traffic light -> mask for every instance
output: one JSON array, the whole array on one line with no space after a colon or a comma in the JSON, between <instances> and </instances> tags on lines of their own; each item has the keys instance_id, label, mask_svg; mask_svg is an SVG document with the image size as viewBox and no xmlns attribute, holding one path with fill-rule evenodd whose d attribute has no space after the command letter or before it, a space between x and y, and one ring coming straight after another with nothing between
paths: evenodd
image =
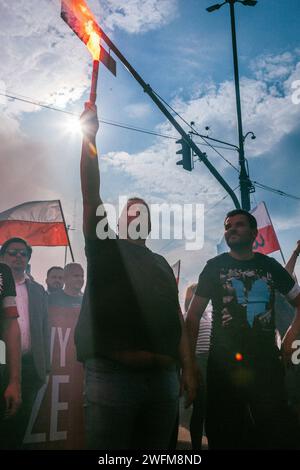
<instances>
[{"instance_id":1,"label":"traffic light","mask_svg":"<svg viewBox=\"0 0 300 470\"><path fill-rule=\"evenodd\" d=\"M192 171L193 168L192 163L192 154L191 149L187 142L182 138L176 141L177 144L181 144L182 148L182 149L176 152L176 154L182 154L182 160L179 161L175 164L179 165L182 165L184 169L188 171Z\"/></svg>"}]
</instances>

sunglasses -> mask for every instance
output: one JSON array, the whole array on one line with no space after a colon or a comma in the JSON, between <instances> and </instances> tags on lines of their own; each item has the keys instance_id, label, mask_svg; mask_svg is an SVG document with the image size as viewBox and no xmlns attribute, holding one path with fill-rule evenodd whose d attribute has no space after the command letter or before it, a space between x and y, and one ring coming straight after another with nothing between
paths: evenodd
<instances>
[{"instance_id":1,"label":"sunglasses","mask_svg":"<svg viewBox=\"0 0 300 470\"><path fill-rule=\"evenodd\" d=\"M17 256L15 255L19 254L23 257L27 257L28 253L27 254L27 250L23 249L9 249L5 252L10 256Z\"/></svg>"}]
</instances>

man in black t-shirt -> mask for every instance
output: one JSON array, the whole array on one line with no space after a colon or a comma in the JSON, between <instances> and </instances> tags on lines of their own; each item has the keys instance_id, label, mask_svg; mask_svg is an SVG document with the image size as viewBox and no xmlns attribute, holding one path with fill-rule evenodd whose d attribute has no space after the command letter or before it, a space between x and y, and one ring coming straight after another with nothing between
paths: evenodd
<instances>
[{"instance_id":1,"label":"man in black t-shirt","mask_svg":"<svg viewBox=\"0 0 300 470\"><path fill-rule=\"evenodd\" d=\"M83 134L81 165L81 180L83 200L83 227L87 260L87 285L84 295L83 303L75 335L78 359L85 363L85 404L87 444L90 449L110 450L115 449L167 449L177 415L179 391L179 384L176 361L181 360L183 383L190 403L194 398L196 386L190 352L179 307L177 285L172 269L164 258L150 251L145 245L150 229L150 210L141 198L130 199L120 217L118 224L118 236L109 228L104 207L99 194L100 184L96 142L98 122L95 106L88 103L82 116Z\"/></svg>"},{"instance_id":2,"label":"man in black t-shirt","mask_svg":"<svg viewBox=\"0 0 300 470\"><path fill-rule=\"evenodd\" d=\"M300 444L297 424L287 408L284 386L283 366L275 340L275 316L274 303L276 290L285 295L289 302L297 308L297 313L291 326L283 339L282 354L284 362L289 363L293 349L293 342L300 333L300 288L282 266L272 258L252 251L252 246L257 234L256 218L244 210L235 210L228 213L225 219L225 239L231 251L210 259L199 277L198 287L187 316L187 324L192 346L195 347L200 318L209 300L213 302L213 324L207 378L208 395L207 412L207 435L211 449L232 448L295 448Z\"/></svg>"}]
</instances>

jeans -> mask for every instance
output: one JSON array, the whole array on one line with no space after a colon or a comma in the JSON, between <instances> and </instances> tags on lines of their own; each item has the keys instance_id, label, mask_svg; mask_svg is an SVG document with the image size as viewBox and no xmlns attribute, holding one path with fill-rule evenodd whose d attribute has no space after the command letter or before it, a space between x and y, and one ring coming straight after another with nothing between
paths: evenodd
<instances>
[{"instance_id":1,"label":"jeans","mask_svg":"<svg viewBox=\"0 0 300 470\"><path fill-rule=\"evenodd\" d=\"M101 450L126 449L167 449L174 426L177 414L179 395L179 382L175 365L168 369L159 369L137 370L107 359L88 359L85 364L85 422L88 448Z\"/></svg>"}]
</instances>

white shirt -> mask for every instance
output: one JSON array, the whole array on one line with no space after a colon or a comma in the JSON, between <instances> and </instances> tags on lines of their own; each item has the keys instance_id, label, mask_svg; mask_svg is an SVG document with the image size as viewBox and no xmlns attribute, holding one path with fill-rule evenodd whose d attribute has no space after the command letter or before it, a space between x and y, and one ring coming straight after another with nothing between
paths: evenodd
<instances>
[{"instance_id":1,"label":"white shirt","mask_svg":"<svg viewBox=\"0 0 300 470\"><path fill-rule=\"evenodd\" d=\"M31 349L30 321L29 312L29 308L28 293L27 288L25 282L25 278L24 280L16 283L16 299L17 307L19 315L18 320L20 328L21 336L21 344L22 354L30 351Z\"/></svg>"}]
</instances>

